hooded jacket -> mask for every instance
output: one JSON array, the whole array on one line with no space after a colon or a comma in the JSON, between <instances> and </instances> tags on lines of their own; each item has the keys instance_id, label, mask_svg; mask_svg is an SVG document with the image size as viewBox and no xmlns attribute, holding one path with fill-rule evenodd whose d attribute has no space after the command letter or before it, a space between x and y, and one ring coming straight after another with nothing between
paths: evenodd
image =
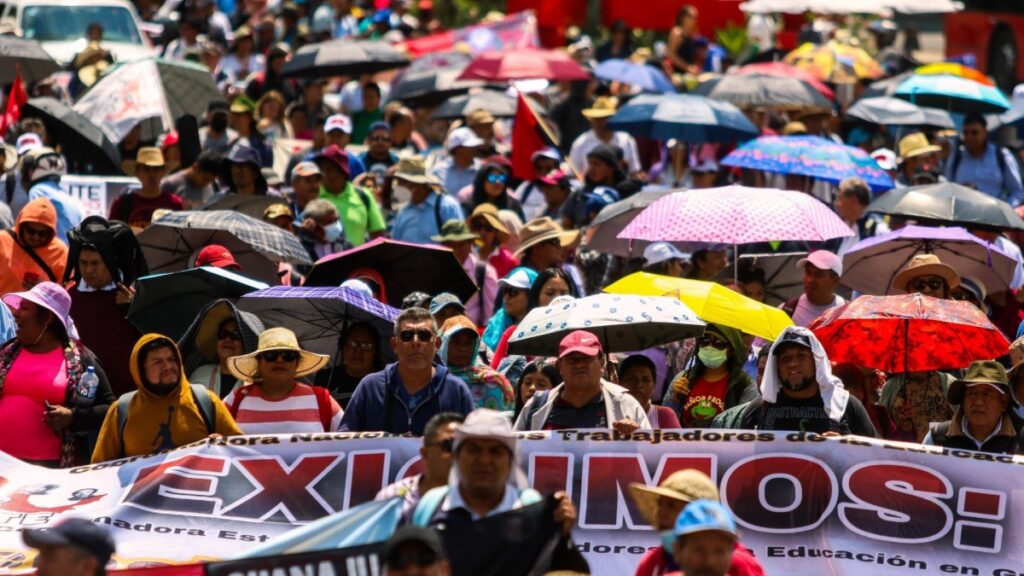
<instances>
[{"instance_id":1,"label":"hooded jacket","mask_svg":"<svg viewBox=\"0 0 1024 576\"><path fill-rule=\"evenodd\" d=\"M601 392L604 397L604 404L606 412L606 421L610 424L628 418L637 423L641 429L650 429L651 425L644 410L637 400L624 388L618 385L601 379ZM516 421L514 428L518 431L543 430L558 397L565 386L563 382L547 393L537 393L525 404ZM542 406L534 406L536 402L543 402Z\"/></svg>"},{"instance_id":2,"label":"hooded jacket","mask_svg":"<svg viewBox=\"0 0 1024 576\"><path fill-rule=\"evenodd\" d=\"M37 282L45 281L62 282L69 253L66 244L56 236L57 224L57 213L51 202L44 197L31 201L22 209L13 230L0 232L0 294L30 289ZM42 225L54 231L54 236L49 243L34 249L26 248L21 241L20 232L21 226L26 223ZM28 250L33 250L35 254L49 269L50 274L32 258Z\"/></svg>"},{"instance_id":3,"label":"hooded jacket","mask_svg":"<svg viewBox=\"0 0 1024 576\"><path fill-rule=\"evenodd\" d=\"M474 354L470 365L461 367L451 367L448 357L451 339L456 333L464 330L469 331L474 335L473 350L479 349L480 337L476 326L469 318L460 315L449 319L441 326L441 336L442 342L439 352L440 359L448 365L451 373L465 382L469 388L476 408L487 408L511 414L515 406L515 396L512 386L504 375L482 362L478 354Z\"/></svg>"},{"instance_id":4,"label":"hooded jacket","mask_svg":"<svg viewBox=\"0 0 1024 576\"><path fill-rule=\"evenodd\" d=\"M718 324L708 324L708 330L726 340L732 350L729 362L729 377L724 400L725 410L757 398L758 392L755 382L744 370L744 365L747 359L747 347L741 331ZM695 351L693 364L689 370L674 379L664 400L664 405L673 409L677 414L686 403L692 386L702 375L706 368L697 356Z\"/></svg>"},{"instance_id":5,"label":"hooded jacket","mask_svg":"<svg viewBox=\"0 0 1024 576\"><path fill-rule=\"evenodd\" d=\"M159 334L145 334L136 344L131 354L130 371L137 390L130 402L123 437L119 425L116 401L109 409L104 420L92 458L93 463L101 462L127 456L143 455L177 447L204 439L212 432L225 436L242 435L241 431L226 408L215 394L207 390L214 408L214 430L208 430L194 397L192 389L183 372L179 374L179 387L165 397L153 393L143 384L140 366L140 351L146 344L159 339L166 341L174 350L181 363L181 352L172 340Z\"/></svg>"}]
</instances>

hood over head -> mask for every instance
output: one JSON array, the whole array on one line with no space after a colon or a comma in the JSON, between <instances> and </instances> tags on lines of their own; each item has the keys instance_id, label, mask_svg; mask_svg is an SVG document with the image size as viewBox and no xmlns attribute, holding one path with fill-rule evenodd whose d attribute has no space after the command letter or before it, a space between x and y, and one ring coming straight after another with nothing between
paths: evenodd
<instances>
[{"instance_id":1,"label":"hood over head","mask_svg":"<svg viewBox=\"0 0 1024 576\"><path fill-rule=\"evenodd\" d=\"M29 202L24 206L19 214L15 226L20 238L20 226L25 222L47 226L56 234L57 226L57 213L55 208L51 202L45 198L39 198Z\"/></svg>"},{"instance_id":2,"label":"hood over head","mask_svg":"<svg viewBox=\"0 0 1024 576\"><path fill-rule=\"evenodd\" d=\"M144 371L141 353L144 347L154 341L161 340L167 343L173 350L179 361L179 386L183 388L189 385L183 369L182 359L180 351L176 343L170 338L161 334L155 333L149 333L142 336L135 345L131 353L129 369L134 383L141 393L153 395L143 380L143 375Z\"/></svg>"},{"instance_id":3,"label":"hood over head","mask_svg":"<svg viewBox=\"0 0 1024 576\"><path fill-rule=\"evenodd\" d=\"M452 337L458 332L465 330L470 330L474 335L474 348L478 349L480 338L478 328L469 318L463 315L459 315L448 319L444 322L440 328L441 344L438 354L443 362L448 366L448 359L449 345ZM473 365L479 363L478 357L474 354L474 360Z\"/></svg>"},{"instance_id":4,"label":"hood over head","mask_svg":"<svg viewBox=\"0 0 1024 576\"><path fill-rule=\"evenodd\" d=\"M775 354L776 347L787 344L786 339L787 334L794 334L804 337L810 342L816 368L815 375L820 394L824 402L825 409L832 421L839 421L845 412L849 398L849 392L845 389L841 380L832 374L830 363L823 346L811 330L803 327L790 326L783 331L773 344L769 354L761 386L761 395L766 402L775 403L780 392L781 381L778 375L777 358Z\"/></svg>"}]
</instances>

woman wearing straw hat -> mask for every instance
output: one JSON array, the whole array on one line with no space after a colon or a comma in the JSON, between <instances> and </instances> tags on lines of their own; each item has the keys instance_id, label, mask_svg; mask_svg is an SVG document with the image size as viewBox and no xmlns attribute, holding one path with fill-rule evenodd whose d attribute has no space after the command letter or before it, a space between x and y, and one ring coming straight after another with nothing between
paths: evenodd
<instances>
[{"instance_id":1,"label":"woman wearing straw hat","mask_svg":"<svg viewBox=\"0 0 1024 576\"><path fill-rule=\"evenodd\" d=\"M493 266L499 278L503 277L519 265L519 261L505 245L513 235L500 217L500 210L492 203L483 203L476 206L467 221L468 226L479 238L477 253L480 259L487 262Z\"/></svg>"},{"instance_id":2,"label":"woman wearing straw hat","mask_svg":"<svg viewBox=\"0 0 1024 576\"><path fill-rule=\"evenodd\" d=\"M279 327L266 330L260 335L256 352L228 359L228 369L235 376L249 384L230 393L224 402L244 433L249 434L304 433L334 431L340 424L344 412L326 389L301 383L295 380L326 367L330 357L302 350L294 333L286 328Z\"/></svg>"}]
</instances>

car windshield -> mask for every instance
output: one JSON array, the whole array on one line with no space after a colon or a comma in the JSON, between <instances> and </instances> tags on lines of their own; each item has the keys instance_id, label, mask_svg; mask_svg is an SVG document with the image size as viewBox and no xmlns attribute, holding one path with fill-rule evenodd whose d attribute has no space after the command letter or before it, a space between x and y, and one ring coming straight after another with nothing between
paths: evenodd
<instances>
[{"instance_id":1,"label":"car windshield","mask_svg":"<svg viewBox=\"0 0 1024 576\"><path fill-rule=\"evenodd\" d=\"M25 37L41 41L74 41L85 37L87 27L92 23L99 23L103 28L104 32L103 39L108 41L136 44L143 43L138 29L130 11L126 7L114 6L81 6L28 5L23 10L22 27Z\"/></svg>"}]
</instances>

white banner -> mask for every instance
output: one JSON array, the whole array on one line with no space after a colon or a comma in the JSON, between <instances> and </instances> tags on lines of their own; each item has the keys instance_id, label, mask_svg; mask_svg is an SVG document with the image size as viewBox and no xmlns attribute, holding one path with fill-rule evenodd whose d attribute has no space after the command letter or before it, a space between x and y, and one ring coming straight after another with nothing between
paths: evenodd
<instances>
[{"instance_id":1,"label":"white banner","mask_svg":"<svg viewBox=\"0 0 1024 576\"><path fill-rule=\"evenodd\" d=\"M120 143L129 132L140 122L149 118L161 117L165 127L172 125L164 96L156 61L153 58L119 65L111 72L103 76L101 81L84 95L72 108L101 128L112 142Z\"/></svg>"},{"instance_id":2,"label":"white banner","mask_svg":"<svg viewBox=\"0 0 1024 576\"><path fill-rule=\"evenodd\" d=\"M759 558L769 574L874 576L949 573L1012 576L1024 569L1024 458L880 441L765 432L694 430L641 432L622 440L606 431L539 432L522 435L522 463L533 485L543 493L567 489L579 509L579 525L574 537L597 575L631 574L641 555L659 542L627 494L631 481L654 485L678 469L695 468L709 473L720 487L724 504L732 510L742 531L742 542ZM368 500L385 484L420 470L419 439L389 437L381 433L239 437L199 443L160 455L57 471L30 466L0 453L0 567L32 562L21 542L19 530L48 526L66 515L83 516L110 527L117 541L120 565L143 561L184 562L227 558L296 526Z\"/></svg>"},{"instance_id":3,"label":"white banner","mask_svg":"<svg viewBox=\"0 0 1024 576\"><path fill-rule=\"evenodd\" d=\"M131 188L137 188L141 186L140 182L135 178L129 177L104 177L77 175L66 175L61 177L60 186L64 192L79 200L85 209L84 217L96 215L106 218L109 213L109 207L117 196Z\"/></svg>"}]
</instances>

